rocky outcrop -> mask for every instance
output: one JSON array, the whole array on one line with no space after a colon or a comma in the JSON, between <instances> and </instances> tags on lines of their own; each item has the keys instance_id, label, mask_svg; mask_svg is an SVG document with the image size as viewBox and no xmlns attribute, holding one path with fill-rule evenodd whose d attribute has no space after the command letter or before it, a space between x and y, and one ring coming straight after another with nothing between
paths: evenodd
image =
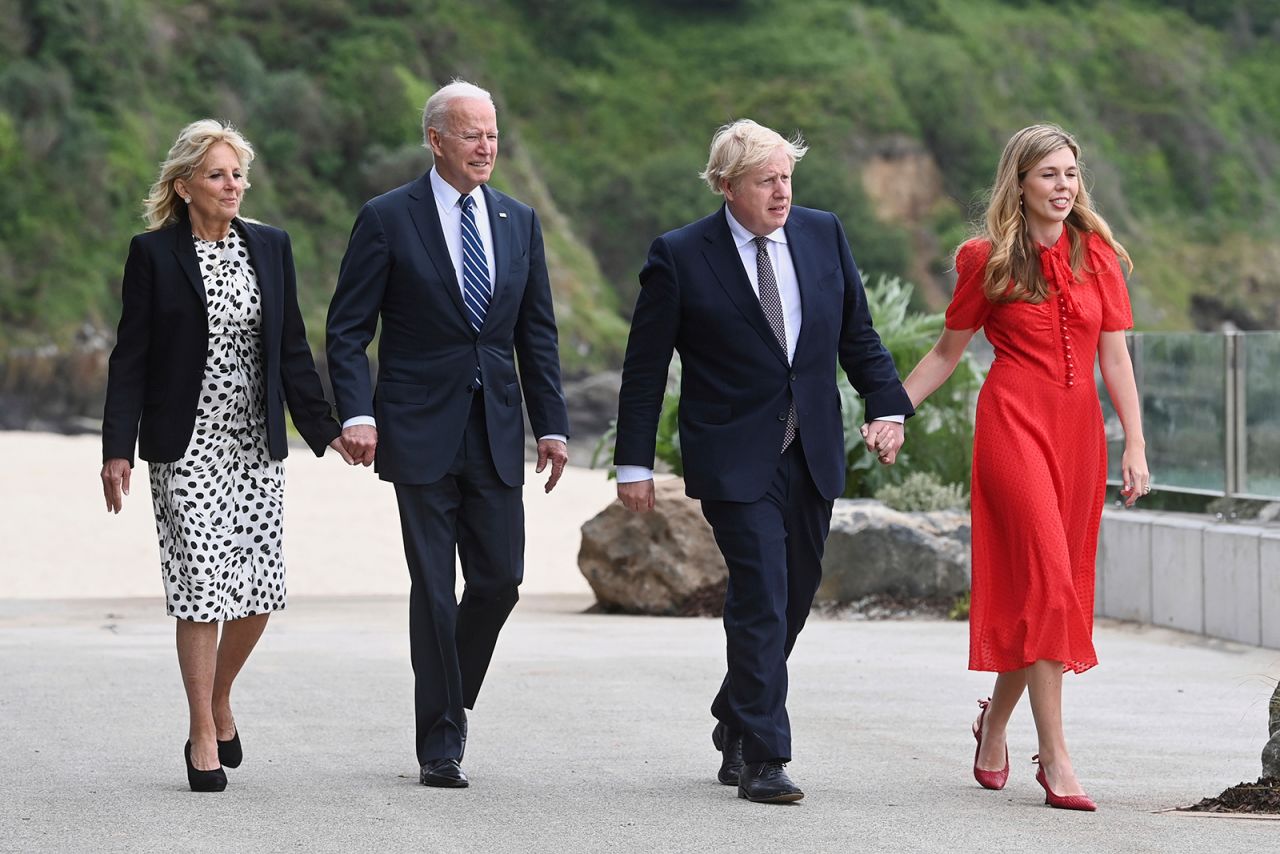
<instances>
[{"instance_id":1,"label":"rocky outcrop","mask_svg":"<svg viewBox=\"0 0 1280 854\"><path fill-rule=\"evenodd\" d=\"M898 597L958 596L969 589L969 556L970 526L968 513L952 511L906 513L893 510L874 500L854 499L836 501L823 562L824 578L817 598L824 601L849 602L869 595L882 594Z\"/></svg>"},{"instance_id":2,"label":"rocky outcrop","mask_svg":"<svg viewBox=\"0 0 1280 854\"><path fill-rule=\"evenodd\" d=\"M603 609L628 613L662 615L679 615L715 612L722 601L728 573L709 526L702 517L698 501L685 497L683 480L675 479L657 482L654 512L642 514L631 513L617 501L583 525L578 564Z\"/></svg>"},{"instance_id":3,"label":"rocky outcrop","mask_svg":"<svg viewBox=\"0 0 1280 854\"><path fill-rule=\"evenodd\" d=\"M616 502L583 526L579 565L603 609L634 613L670 615L719 612L728 574L708 524L703 519L698 502L684 497L682 479L658 482L654 513L633 515ZM817 599L840 604L879 594L902 598L934 598L960 595L969 588L969 514L951 511L908 513L896 512L873 500L837 500L824 559L824 579Z\"/></svg>"},{"instance_id":4,"label":"rocky outcrop","mask_svg":"<svg viewBox=\"0 0 1280 854\"><path fill-rule=\"evenodd\" d=\"M111 346L107 333L86 324L79 330L70 346L63 350L52 344L33 347L13 347L0 352L0 429L12 430L21 429L68 433L92 432L100 429L108 360Z\"/></svg>"},{"instance_id":5,"label":"rocky outcrop","mask_svg":"<svg viewBox=\"0 0 1280 854\"><path fill-rule=\"evenodd\" d=\"M1264 747L1262 754L1263 777L1280 778L1280 684L1277 684L1270 701L1269 710L1269 729L1270 739Z\"/></svg>"}]
</instances>

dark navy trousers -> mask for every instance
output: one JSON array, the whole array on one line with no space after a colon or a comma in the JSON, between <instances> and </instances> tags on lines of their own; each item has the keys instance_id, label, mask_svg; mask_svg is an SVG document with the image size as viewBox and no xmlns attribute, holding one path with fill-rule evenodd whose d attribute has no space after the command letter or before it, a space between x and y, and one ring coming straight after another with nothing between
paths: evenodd
<instances>
[{"instance_id":1,"label":"dark navy trousers","mask_svg":"<svg viewBox=\"0 0 1280 854\"><path fill-rule=\"evenodd\" d=\"M750 503L702 500L702 508L730 572L723 618L727 643L727 673L711 710L725 731L743 734L743 757L748 763L772 760L788 761L791 756L791 731L785 704L788 690L787 659L806 620L822 576L821 560L831 520L832 502L821 496L809 473L799 438L780 456L778 467L764 497Z\"/></svg>"},{"instance_id":2,"label":"dark navy trousers","mask_svg":"<svg viewBox=\"0 0 1280 854\"><path fill-rule=\"evenodd\" d=\"M494 469L485 425L483 395L477 392L455 460L444 476L433 484L395 484L411 586L409 602L411 657L415 678L416 747L419 764L433 759L462 757L461 731L464 709L474 707L501 629L517 601L523 575L524 517L521 486L507 487ZM460 603L455 596L455 551L466 583Z\"/></svg>"}]
</instances>

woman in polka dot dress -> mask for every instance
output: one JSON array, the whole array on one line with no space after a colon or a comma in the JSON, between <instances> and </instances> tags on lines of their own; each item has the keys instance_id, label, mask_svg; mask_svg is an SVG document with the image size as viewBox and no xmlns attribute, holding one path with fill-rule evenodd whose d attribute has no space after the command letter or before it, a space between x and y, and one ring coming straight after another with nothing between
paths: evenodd
<instances>
[{"instance_id":1,"label":"woman in polka dot dress","mask_svg":"<svg viewBox=\"0 0 1280 854\"><path fill-rule=\"evenodd\" d=\"M1106 479L1106 442L1093 373L1096 358L1126 436L1121 468L1127 506L1150 490L1137 389L1123 331L1133 324L1120 262L1129 256L1094 209L1081 178L1078 143L1061 128L1040 124L1017 132L1006 145L997 171L983 235L960 246L956 262L958 280L941 338L903 384L916 407L950 375L974 333L983 327L996 355L978 401L973 456L972 495L972 601L970 621L970 669L997 672L994 690L972 730L978 744L973 775L987 789L1002 789L1008 776L1006 725L1024 690L1028 690L1039 743L1037 779L1052 807L1095 810L1074 772L1063 734L1061 697L1064 671L1083 672L1098 662L1091 640L1096 549Z\"/></svg>"},{"instance_id":2,"label":"woman in polka dot dress","mask_svg":"<svg viewBox=\"0 0 1280 854\"><path fill-rule=\"evenodd\" d=\"M148 461L168 613L177 618L178 655L190 711L189 740L183 749L192 790L221 791L227 783L223 767L238 767L243 754L230 703L231 686L265 628L270 613L285 606L285 577L281 554L284 476L282 460L287 454L284 402L299 432L318 456L331 446L349 462L312 360L298 306L290 243L286 232L237 217L254 151L232 127L204 119L185 128L173 146L145 205L150 229L132 240L122 286L123 305L116 346L111 356L104 418L102 482L108 511L118 513L129 490L135 448Z\"/></svg>"}]
</instances>

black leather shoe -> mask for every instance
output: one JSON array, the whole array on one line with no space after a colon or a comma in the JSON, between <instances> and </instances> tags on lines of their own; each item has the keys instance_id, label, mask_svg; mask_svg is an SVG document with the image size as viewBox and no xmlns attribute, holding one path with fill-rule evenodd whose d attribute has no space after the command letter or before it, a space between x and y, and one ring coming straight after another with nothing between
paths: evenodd
<instances>
[{"instance_id":1,"label":"black leather shoe","mask_svg":"<svg viewBox=\"0 0 1280 854\"><path fill-rule=\"evenodd\" d=\"M237 729L231 740L226 741L218 740L217 745L219 759L223 767L238 768L242 762L243 756L242 747Z\"/></svg>"},{"instance_id":2,"label":"black leather shoe","mask_svg":"<svg viewBox=\"0 0 1280 854\"><path fill-rule=\"evenodd\" d=\"M420 783L425 786L447 788L465 788L469 786L469 781L456 759L448 758L431 760L421 766L420 773Z\"/></svg>"},{"instance_id":3,"label":"black leather shoe","mask_svg":"<svg viewBox=\"0 0 1280 854\"><path fill-rule=\"evenodd\" d=\"M785 763L778 761L770 761L761 763L748 763L743 766L738 785L738 797L758 803L786 803L796 801L803 797L803 793L788 776L785 770Z\"/></svg>"},{"instance_id":4,"label":"black leather shoe","mask_svg":"<svg viewBox=\"0 0 1280 854\"><path fill-rule=\"evenodd\" d=\"M184 744L184 755L189 785L193 792L221 792L226 788L227 778L222 767L210 770L201 770L194 767L191 758L191 744L189 740Z\"/></svg>"},{"instance_id":5,"label":"black leather shoe","mask_svg":"<svg viewBox=\"0 0 1280 854\"><path fill-rule=\"evenodd\" d=\"M724 785L738 785L743 763L743 756L742 752L743 738L740 733L731 733L724 724L720 722L713 731L712 736L714 745L722 754L722 763L717 775L718 782Z\"/></svg>"}]
</instances>

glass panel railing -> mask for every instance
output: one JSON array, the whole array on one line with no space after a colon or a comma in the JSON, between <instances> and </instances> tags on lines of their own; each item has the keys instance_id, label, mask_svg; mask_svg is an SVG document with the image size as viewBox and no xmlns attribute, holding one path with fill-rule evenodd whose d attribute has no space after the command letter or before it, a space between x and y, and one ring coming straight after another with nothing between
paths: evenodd
<instances>
[{"instance_id":1,"label":"glass panel railing","mask_svg":"<svg viewBox=\"0 0 1280 854\"><path fill-rule=\"evenodd\" d=\"M1218 334L1192 333L1141 333L1129 338L1141 400L1148 461L1156 488L1215 493L1227 490L1226 425L1226 373L1224 336ZM1099 376L1099 391L1102 398L1108 444L1108 478L1118 483L1124 434Z\"/></svg>"},{"instance_id":2,"label":"glass panel railing","mask_svg":"<svg viewBox=\"0 0 1280 854\"><path fill-rule=\"evenodd\" d=\"M1274 332L1239 333L1238 369L1242 371L1243 391L1239 405L1244 419L1241 474L1239 491L1246 494L1270 497L1280 496L1280 333Z\"/></svg>"}]
</instances>

